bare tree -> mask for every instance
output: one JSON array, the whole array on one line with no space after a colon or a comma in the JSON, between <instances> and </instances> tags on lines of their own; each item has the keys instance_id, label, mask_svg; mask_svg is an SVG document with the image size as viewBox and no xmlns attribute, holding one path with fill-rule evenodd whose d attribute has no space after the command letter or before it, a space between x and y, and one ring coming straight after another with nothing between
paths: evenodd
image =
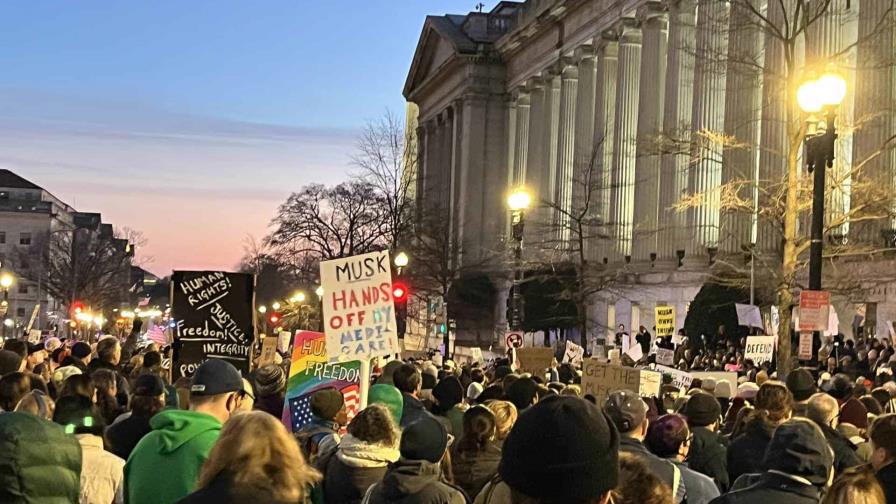
<instances>
[{"instance_id":1,"label":"bare tree","mask_svg":"<svg viewBox=\"0 0 896 504\"><path fill-rule=\"evenodd\" d=\"M413 152L413 140L398 117L389 111L380 118L366 124L357 143L357 152L352 158L352 163L360 169L360 178L370 184L378 194L383 206L387 239L391 250L397 250L406 239L412 223L413 209L412 189L416 183L414 179L416 158Z\"/></svg>"},{"instance_id":2,"label":"bare tree","mask_svg":"<svg viewBox=\"0 0 896 504\"><path fill-rule=\"evenodd\" d=\"M142 231L126 226L116 230L115 234L116 238L127 240L134 254L133 264L145 268L154 263L154 257L143 253L142 250L150 242Z\"/></svg>"},{"instance_id":3,"label":"bare tree","mask_svg":"<svg viewBox=\"0 0 896 504\"><path fill-rule=\"evenodd\" d=\"M385 216L387 205L383 197L371 183L361 180L351 180L330 188L319 184L312 184L293 194L280 207L272 223L274 230L267 240L275 254L297 256L310 255L322 260L346 257L388 247L389 225Z\"/></svg>"}]
</instances>

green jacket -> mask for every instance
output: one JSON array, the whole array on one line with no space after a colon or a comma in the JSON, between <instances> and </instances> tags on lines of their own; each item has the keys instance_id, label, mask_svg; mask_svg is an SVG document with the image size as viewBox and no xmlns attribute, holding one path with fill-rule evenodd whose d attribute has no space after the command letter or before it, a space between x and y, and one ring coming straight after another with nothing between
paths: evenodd
<instances>
[{"instance_id":1,"label":"green jacket","mask_svg":"<svg viewBox=\"0 0 896 504\"><path fill-rule=\"evenodd\" d=\"M125 502L132 504L172 504L194 491L202 464L206 461L212 448L220 435L221 422L210 415L193 411L165 410L154 416L150 421L153 431L146 435L133 450L124 468L125 486Z\"/></svg>"},{"instance_id":2,"label":"green jacket","mask_svg":"<svg viewBox=\"0 0 896 504\"><path fill-rule=\"evenodd\" d=\"M0 502L7 504L67 504L78 503L81 465L81 448L76 438L66 434L62 426L47 421L26 412L0 413Z\"/></svg>"}]
</instances>

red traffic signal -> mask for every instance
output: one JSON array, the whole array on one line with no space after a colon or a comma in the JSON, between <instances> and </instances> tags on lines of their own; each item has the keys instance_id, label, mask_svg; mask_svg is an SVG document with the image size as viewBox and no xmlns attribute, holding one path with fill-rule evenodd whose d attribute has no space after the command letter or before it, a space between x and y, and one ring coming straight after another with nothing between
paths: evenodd
<instances>
[{"instance_id":1,"label":"red traffic signal","mask_svg":"<svg viewBox=\"0 0 896 504\"><path fill-rule=\"evenodd\" d=\"M408 291L407 287L403 283L395 282L392 286L392 290L393 300L397 302L402 302L407 299Z\"/></svg>"},{"instance_id":2,"label":"red traffic signal","mask_svg":"<svg viewBox=\"0 0 896 504\"><path fill-rule=\"evenodd\" d=\"M79 301L77 301L72 304L71 308L73 313L78 314L83 312L84 310L84 304Z\"/></svg>"},{"instance_id":3,"label":"red traffic signal","mask_svg":"<svg viewBox=\"0 0 896 504\"><path fill-rule=\"evenodd\" d=\"M281 321L281 317L279 313L271 313L269 317L269 322L273 325L277 325Z\"/></svg>"}]
</instances>

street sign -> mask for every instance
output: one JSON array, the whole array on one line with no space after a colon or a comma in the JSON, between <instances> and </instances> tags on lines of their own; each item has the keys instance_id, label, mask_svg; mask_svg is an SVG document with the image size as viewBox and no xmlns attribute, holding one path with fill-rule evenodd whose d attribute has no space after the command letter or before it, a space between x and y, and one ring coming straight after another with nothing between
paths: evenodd
<instances>
[{"instance_id":1,"label":"street sign","mask_svg":"<svg viewBox=\"0 0 896 504\"><path fill-rule=\"evenodd\" d=\"M798 356L799 360L811 360L813 351L813 332L801 332L799 342L799 349Z\"/></svg>"},{"instance_id":2,"label":"street sign","mask_svg":"<svg viewBox=\"0 0 896 504\"><path fill-rule=\"evenodd\" d=\"M805 290L800 292L799 313L799 331L824 331L828 330L830 322L830 303L831 295L829 291L811 291Z\"/></svg>"},{"instance_id":3,"label":"street sign","mask_svg":"<svg viewBox=\"0 0 896 504\"><path fill-rule=\"evenodd\" d=\"M521 348L523 345L523 332L512 331L514 332L508 332L505 337L505 343L507 348Z\"/></svg>"}]
</instances>

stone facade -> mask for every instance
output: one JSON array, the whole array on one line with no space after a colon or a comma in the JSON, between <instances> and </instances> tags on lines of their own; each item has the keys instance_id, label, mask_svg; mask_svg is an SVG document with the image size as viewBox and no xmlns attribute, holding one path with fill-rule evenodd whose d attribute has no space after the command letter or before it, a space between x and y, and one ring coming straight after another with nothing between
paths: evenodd
<instances>
[{"instance_id":1,"label":"stone facade","mask_svg":"<svg viewBox=\"0 0 896 504\"><path fill-rule=\"evenodd\" d=\"M594 296L588 315L600 328L652 326L655 304L676 305L680 327L688 306L717 260L739 261L752 246L759 258L779 254L780 240L774 225L745 212L725 212L721 187L741 180L780 180L785 170L787 105L793 90L783 89L775 72L784 65L782 44L750 20L743 0L530 0L522 3L500 2L491 12L427 17L404 90L405 98L416 106L417 200L421 208L443 212L452 224L452 238L459 246L461 263L501 248L506 238L509 215L503 203L510 188L524 185L553 208L571 208L580 196L574 182L588 164L599 183L592 212L601 230L587 240L588 259L615 277L614 287ZM896 131L896 73L891 65L855 66L856 61L883 61L896 52L893 28L880 29L882 3L875 0L834 0L831 7L795 45L794 57L804 64L836 55L845 70L850 92L839 109L841 129L827 200L828 220L834 222L859 204L850 193L850 166L884 144ZM860 280L861 289L834 296L843 332L847 334L858 304L875 312L866 316L880 334L886 334L885 321L896 319L896 266L887 252L869 261L843 261L841 268ZM857 223L845 222L830 234L840 243L862 243L876 249L893 249L893 216ZM527 228L527 239L564 243L571 238L562 212L536 210L531 217L553 225L550 237ZM890 150L874 158L871 171L896 190L896 152ZM500 290L495 307L497 332L505 326L506 272L492 271ZM771 23L783 23L782 2L749 2L758 6ZM869 126L854 132L847 126L877 107ZM741 147L734 149L706 131L737 137ZM702 195L697 204L675 209L683 195ZM698 149L671 148L657 140L675 137L676 145L699 145ZM801 222L800 233L808 233L808 222Z\"/></svg>"}]
</instances>

